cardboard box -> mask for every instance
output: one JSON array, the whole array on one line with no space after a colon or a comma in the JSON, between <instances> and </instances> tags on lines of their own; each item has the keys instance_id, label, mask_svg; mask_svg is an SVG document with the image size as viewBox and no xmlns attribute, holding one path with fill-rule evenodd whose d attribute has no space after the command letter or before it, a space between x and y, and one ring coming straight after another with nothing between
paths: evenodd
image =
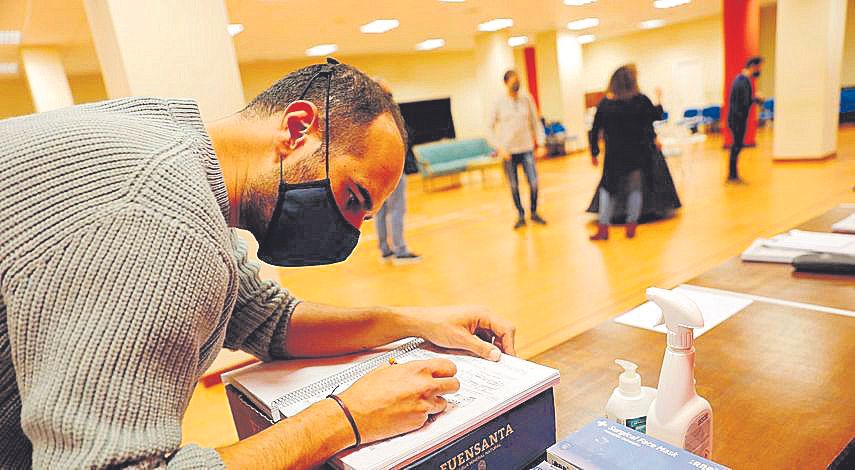
<instances>
[{"instance_id":1,"label":"cardboard box","mask_svg":"<svg viewBox=\"0 0 855 470\"><path fill-rule=\"evenodd\" d=\"M580 430L547 449L547 461L562 470L637 469L674 470L678 469L695 470L730 470L724 466L701 457L604 418L600 418L593 421Z\"/></svg>"},{"instance_id":2,"label":"cardboard box","mask_svg":"<svg viewBox=\"0 0 855 470\"><path fill-rule=\"evenodd\" d=\"M495 418L435 452L405 467L409 469L453 470L471 470L531 468L532 463L543 459L546 448L556 442L555 410L553 389L549 388L517 407ZM244 439L272 425L273 421L260 411L235 387L227 384L226 392L239 438Z\"/></svg>"}]
</instances>

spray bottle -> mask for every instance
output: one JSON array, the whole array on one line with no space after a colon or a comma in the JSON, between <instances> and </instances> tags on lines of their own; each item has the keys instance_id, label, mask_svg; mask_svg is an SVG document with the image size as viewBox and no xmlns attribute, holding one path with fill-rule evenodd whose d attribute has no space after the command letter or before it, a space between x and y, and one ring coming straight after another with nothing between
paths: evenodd
<instances>
[{"instance_id":1,"label":"spray bottle","mask_svg":"<svg viewBox=\"0 0 855 470\"><path fill-rule=\"evenodd\" d=\"M705 458L710 458L712 449L712 410L707 400L697 395L695 388L694 371L695 350L693 346L693 328L703 327L703 317L697 305L686 296L678 292L649 287L646 292L648 299L656 303L662 310L662 314L657 324L665 323L667 330L667 345L660 374L657 396L650 405L647 421L647 434L656 438Z\"/></svg>"},{"instance_id":2,"label":"spray bottle","mask_svg":"<svg viewBox=\"0 0 855 470\"><path fill-rule=\"evenodd\" d=\"M650 387L642 387L641 382L641 377L636 371L637 365L629 361L618 359L614 362L624 368L624 372L619 375L619 386L615 388L606 405L606 417L610 419L642 433L646 433L646 419L650 405L656 394L656 390Z\"/></svg>"}]
</instances>

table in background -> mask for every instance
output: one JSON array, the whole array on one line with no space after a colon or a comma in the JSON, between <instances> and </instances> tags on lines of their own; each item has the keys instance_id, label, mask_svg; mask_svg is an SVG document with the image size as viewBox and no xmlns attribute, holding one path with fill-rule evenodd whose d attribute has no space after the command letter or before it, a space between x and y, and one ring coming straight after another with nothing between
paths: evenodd
<instances>
[{"instance_id":1,"label":"table in background","mask_svg":"<svg viewBox=\"0 0 855 470\"><path fill-rule=\"evenodd\" d=\"M821 312L796 306L757 301L695 340L697 392L711 402L714 419L713 460L734 468L825 468L855 435L855 375L850 368L855 355L855 318ZM637 362L644 385L656 386L665 345L665 335L608 321L533 359L539 363L560 369L562 380L557 389L557 416L560 436L565 436L579 429L593 419L604 415L605 404L617 383L620 370L612 361L619 358ZM802 303L808 303L855 311L855 284L850 277L836 276L792 275L792 266L741 262L735 258L688 283ZM851 213L852 209L837 208L800 226L809 230L829 230L831 224Z\"/></svg>"}]
</instances>

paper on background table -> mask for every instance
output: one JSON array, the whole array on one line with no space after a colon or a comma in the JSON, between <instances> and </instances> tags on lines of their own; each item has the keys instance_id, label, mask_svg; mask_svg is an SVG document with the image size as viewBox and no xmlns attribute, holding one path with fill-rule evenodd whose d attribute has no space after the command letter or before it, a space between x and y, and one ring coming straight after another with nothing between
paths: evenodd
<instances>
[{"instance_id":1,"label":"paper on background table","mask_svg":"<svg viewBox=\"0 0 855 470\"><path fill-rule=\"evenodd\" d=\"M740 257L743 261L778 263L791 264L794 259L798 256L811 253L810 251L781 248L777 248L766 246L767 239L763 238L758 238L752 243L750 247L743 251Z\"/></svg>"},{"instance_id":2,"label":"paper on background table","mask_svg":"<svg viewBox=\"0 0 855 470\"><path fill-rule=\"evenodd\" d=\"M685 294L698 305L703 315L705 327L694 329L694 338L699 337L725 320L745 308L753 302L752 300L739 296L703 291L684 284L671 290ZM663 333L667 332L665 325L654 326L662 310L654 303L649 301L615 318L615 322L626 325Z\"/></svg>"},{"instance_id":3,"label":"paper on background table","mask_svg":"<svg viewBox=\"0 0 855 470\"><path fill-rule=\"evenodd\" d=\"M835 232L855 234L855 212L847 217L837 222L832 225L832 230Z\"/></svg>"},{"instance_id":4,"label":"paper on background table","mask_svg":"<svg viewBox=\"0 0 855 470\"><path fill-rule=\"evenodd\" d=\"M799 250L804 250L823 253L855 255L855 235L835 233L803 231L801 230L792 230L784 234L778 235L767 240L763 244L768 247Z\"/></svg>"}]
</instances>

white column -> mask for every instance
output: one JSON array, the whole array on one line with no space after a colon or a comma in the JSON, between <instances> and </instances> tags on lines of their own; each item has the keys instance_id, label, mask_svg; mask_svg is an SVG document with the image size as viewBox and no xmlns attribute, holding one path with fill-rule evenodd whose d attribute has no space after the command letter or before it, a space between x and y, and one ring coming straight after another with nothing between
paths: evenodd
<instances>
[{"instance_id":1,"label":"white column","mask_svg":"<svg viewBox=\"0 0 855 470\"><path fill-rule=\"evenodd\" d=\"M846 0L779 0L777 6L777 21L775 71L775 111L773 157L777 159L816 159L828 157L836 152L838 130L843 44L846 16Z\"/></svg>"},{"instance_id":2,"label":"white column","mask_svg":"<svg viewBox=\"0 0 855 470\"><path fill-rule=\"evenodd\" d=\"M503 76L506 71L514 68L514 57L512 49L507 43L508 35L500 30L499 32L477 34L475 41L475 53L478 87L480 95L482 121L486 133L488 117L496 101L505 91L503 81Z\"/></svg>"},{"instance_id":3,"label":"white column","mask_svg":"<svg viewBox=\"0 0 855 470\"><path fill-rule=\"evenodd\" d=\"M541 107L541 111L547 120L560 120L567 129L568 136L575 136L577 148L587 148L587 127L585 123L585 110L582 47L573 33L562 31L540 32L536 37L536 55Z\"/></svg>"},{"instance_id":4,"label":"white column","mask_svg":"<svg viewBox=\"0 0 855 470\"><path fill-rule=\"evenodd\" d=\"M60 55L56 49L41 47L25 47L20 50L23 67L35 107L37 113L70 106L74 104L71 91Z\"/></svg>"},{"instance_id":5,"label":"white column","mask_svg":"<svg viewBox=\"0 0 855 470\"><path fill-rule=\"evenodd\" d=\"M238 65L232 39L227 32L228 18L224 0L145 0L85 0L85 6L108 94L111 98L134 95L140 95L196 99L205 119L216 119L240 110L245 104Z\"/></svg>"}]
</instances>

